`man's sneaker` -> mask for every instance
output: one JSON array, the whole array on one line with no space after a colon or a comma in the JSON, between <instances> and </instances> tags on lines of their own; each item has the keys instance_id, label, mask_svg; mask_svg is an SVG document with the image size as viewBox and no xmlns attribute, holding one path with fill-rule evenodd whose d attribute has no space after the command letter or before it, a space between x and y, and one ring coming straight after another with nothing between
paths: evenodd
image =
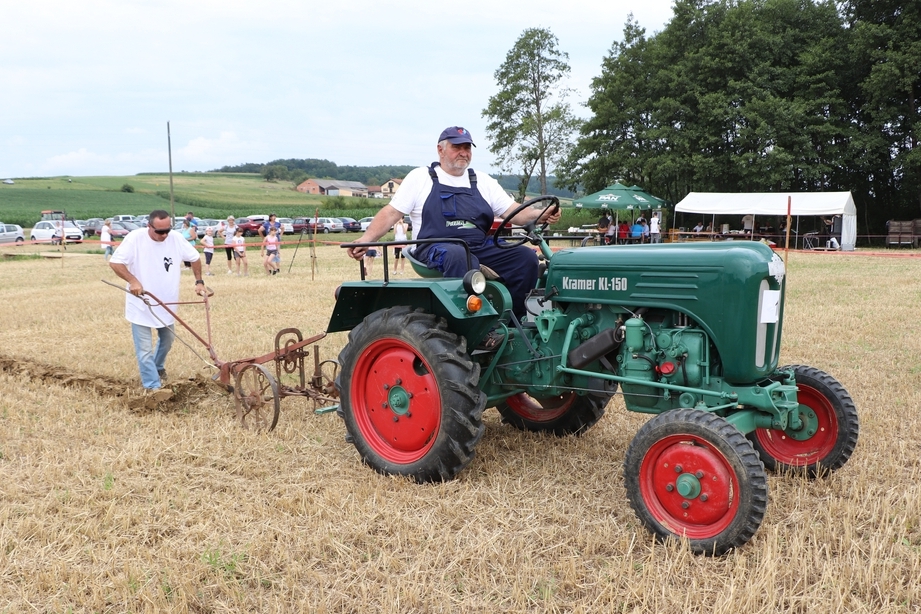
<instances>
[{"instance_id":1,"label":"man's sneaker","mask_svg":"<svg viewBox=\"0 0 921 614\"><path fill-rule=\"evenodd\" d=\"M167 378L167 373L165 369L160 369L162 370L158 370L158 374L161 380L161 382L166 380Z\"/></svg>"}]
</instances>

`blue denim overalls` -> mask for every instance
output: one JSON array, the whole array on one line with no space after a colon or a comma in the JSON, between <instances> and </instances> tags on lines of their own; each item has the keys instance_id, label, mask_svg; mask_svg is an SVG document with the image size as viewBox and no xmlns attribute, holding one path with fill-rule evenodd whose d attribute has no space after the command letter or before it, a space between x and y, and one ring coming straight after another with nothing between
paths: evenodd
<instances>
[{"instance_id":1,"label":"blue denim overalls","mask_svg":"<svg viewBox=\"0 0 921 614\"><path fill-rule=\"evenodd\" d=\"M494 219L493 210L477 189L477 179L473 169L468 169L470 188L445 186L439 183L435 170L436 162L428 168L433 182L432 190L424 203L421 228L415 239L446 238L462 239L470 247L473 268L478 270L480 261L499 274L502 282L508 288L513 300L513 312L520 318L525 315L525 299L529 291L535 287L537 279L538 261L534 251L525 246L508 249L500 249L493 243L493 238L487 236ZM467 271L466 256L462 246L448 243L417 246L414 256L430 268L439 270L447 277L463 277Z\"/></svg>"}]
</instances>

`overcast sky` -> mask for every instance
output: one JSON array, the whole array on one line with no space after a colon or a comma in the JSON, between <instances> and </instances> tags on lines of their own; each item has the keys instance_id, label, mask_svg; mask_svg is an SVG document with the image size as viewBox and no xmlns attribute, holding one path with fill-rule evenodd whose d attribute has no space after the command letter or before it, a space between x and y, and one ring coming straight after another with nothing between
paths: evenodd
<instances>
[{"instance_id":1,"label":"overcast sky","mask_svg":"<svg viewBox=\"0 0 921 614\"><path fill-rule=\"evenodd\" d=\"M324 158L341 165L426 164L434 159L437 136L448 125L466 126L477 144L473 166L494 171L481 113L497 89L493 74L524 29L548 28L559 38L559 48L569 54L573 107L582 116L591 81L631 14L649 35L661 30L672 16L672 0L473 0L447 4L430 0L237 1L233 0L30 0L5 3L0 15L0 178L69 175L124 175L168 169L166 122L170 123L174 171L203 171L246 162L265 162L281 158Z\"/></svg>"}]
</instances>

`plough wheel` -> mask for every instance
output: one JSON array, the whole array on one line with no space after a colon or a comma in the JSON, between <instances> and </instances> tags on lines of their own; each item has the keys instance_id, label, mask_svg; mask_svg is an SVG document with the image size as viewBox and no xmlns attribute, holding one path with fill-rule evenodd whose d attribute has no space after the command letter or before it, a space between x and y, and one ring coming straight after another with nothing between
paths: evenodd
<instances>
[{"instance_id":1,"label":"plough wheel","mask_svg":"<svg viewBox=\"0 0 921 614\"><path fill-rule=\"evenodd\" d=\"M765 469L751 444L740 431L721 417L701 410L679 409L660 414L648 421L637 433L627 451L625 463L625 482L629 501L640 520L659 540L686 538L692 551L698 554L721 555L748 542L762 523L767 503L767 483Z\"/></svg>"},{"instance_id":2,"label":"plough wheel","mask_svg":"<svg viewBox=\"0 0 921 614\"><path fill-rule=\"evenodd\" d=\"M463 340L447 330L445 322L430 314L403 306L373 312L350 332L348 343L339 355L341 370L337 383L341 396L340 411L350 438L364 461L378 472L410 476L419 482L450 480L473 459L475 447L486 430L481 420L487 396L478 389L479 366L473 363L465 352Z\"/></svg>"},{"instance_id":3,"label":"plough wheel","mask_svg":"<svg viewBox=\"0 0 921 614\"><path fill-rule=\"evenodd\" d=\"M257 364L247 364L235 373L234 395L236 407L237 417L243 427L253 430L265 430L270 431L274 429L278 421L280 409L280 396L277 382L270 372L261 365Z\"/></svg>"},{"instance_id":4,"label":"plough wheel","mask_svg":"<svg viewBox=\"0 0 921 614\"><path fill-rule=\"evenodd\" d=\"M824 472L836 470L843 466L851 456L857 444L859 429L857 410L850 396L840 383L827 373L808 366L798 365L782 368L794 370L798 390L799 412L804 426L798 430L758 429L748 436L768 470L779 471L789 470L803 473L814 478Z\"/></svg>"}]
</instances>

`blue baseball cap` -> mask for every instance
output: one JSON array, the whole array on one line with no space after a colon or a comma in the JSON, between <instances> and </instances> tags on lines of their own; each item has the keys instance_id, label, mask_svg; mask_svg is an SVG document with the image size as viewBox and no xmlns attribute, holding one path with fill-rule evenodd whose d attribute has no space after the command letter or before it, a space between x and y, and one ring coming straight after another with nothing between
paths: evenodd
<instances>
[{"instance_id":1,"label":"blue baseball cap","mask_svg":"<svg viewBox=\"0 0 921 614\"><path fill-rule=\"evenodd\" d=\"M457 126L453 126L445 129L441 134L437 142L447 140L453 144L457 144L470 143L473 147L475 145L469 132L465 128Z\"/></svg>"}]
</instances>

